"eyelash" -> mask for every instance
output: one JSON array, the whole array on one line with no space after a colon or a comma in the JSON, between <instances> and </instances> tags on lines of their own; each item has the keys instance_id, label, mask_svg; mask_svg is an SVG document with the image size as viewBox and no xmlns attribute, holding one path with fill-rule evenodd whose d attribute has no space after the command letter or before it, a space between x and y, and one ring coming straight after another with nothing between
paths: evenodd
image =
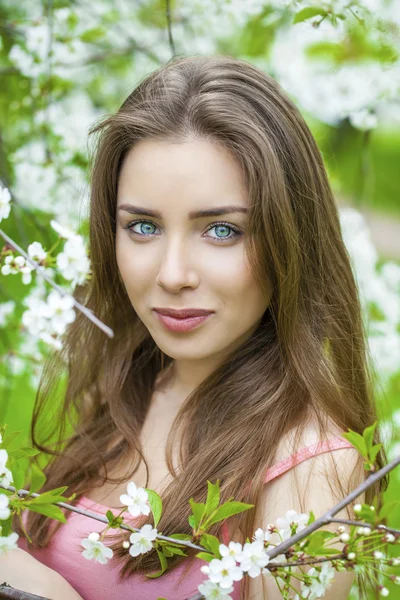
<instances>
[{"instance_id":1,"label":"eyelash","mask_svg":"<svg viewBox=\"0 0 400 600\"><path fill-rule=\"evenodd\" d=\"M234 235L230 235L229 237L221 238L210 238L215 240L219 243L221 242L230 241L243 234L240 230L234 226L228 223L224 222L218 222L211 225L207 231L209 231L214 228L222 225L227 227L233 231ZM158 227L149 220L140 219L131 222L127 224L124 228L130 231L134 235L142 237L149 237L153 234L145 234L136 232L132 230L133 226L140 223L149 223L155 227Z\"/></svg>"}]
</instances>

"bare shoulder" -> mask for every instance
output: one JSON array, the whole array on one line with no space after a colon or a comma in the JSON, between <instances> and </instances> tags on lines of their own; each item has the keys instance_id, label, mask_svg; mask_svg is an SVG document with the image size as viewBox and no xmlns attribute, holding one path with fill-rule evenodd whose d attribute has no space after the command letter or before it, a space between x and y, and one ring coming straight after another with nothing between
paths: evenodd
<instances>
[{"instance_id":1,"label":"bare shoulder","mask_svg":"<svg viewBox=\"0 0 400 600\"><path fill-rule=\"evenodd\" d=\"M309 420L298 428L290 429L282 438L279 443L275 453L274 462L279 462L294 454L298 451L308 446L316 444L322 440L322 433L316 418ZM336 437L340 437L344 431L331 419L327 417L325 420L326 439L330 439Z\"/></svg>"},{"instance_id":2,"label":"bare shoulder","mask_svg":"<svg viewBox=\"0 0 400 600\"><path fill-rule=\"evenodd\" d=\"M317 454L304 460L286 472L264 485L260 499L256 507L256 519L261 527L266 524L270 523L279 516L283 516L286 510L295 510L299 512L312 510L317 517L339 501L348 492L364 480L363 461L357 450L353 448L340 448L332 451ZM289 432L281 441L276 452L274 462L278 462L284 459L305 447L321 442L321 433L317 423L311 421L296 435L295 431ZM327 425L327 440L340 435L344 432L331 420Z\"/></svg>"}]
</instances>

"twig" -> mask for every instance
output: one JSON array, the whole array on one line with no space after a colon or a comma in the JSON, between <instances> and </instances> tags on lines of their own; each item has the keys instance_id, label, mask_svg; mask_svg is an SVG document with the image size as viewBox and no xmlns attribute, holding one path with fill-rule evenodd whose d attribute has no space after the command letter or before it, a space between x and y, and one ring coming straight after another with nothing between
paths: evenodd
<instances>
[{"instance_id":1,"label":"twig","mask_svg":"<svg viewBox=\"0 0 400 600\"><path fill-rule=\"evenodd\" d=\"M56 502L54 504L68 510L107 524L109 523L107 518L76 507L67 503L61 502ZM160 534L156 534L158 539L172 543L182 545L201 551L206 551L204 547L195 544L189 541L184 540L180 540ZM42 494L34 493L30 493L29 490L20 489L17 493L20 496L40 497ZM140 532L140 529L121 524L119 527L130 532ZM16 493L15 487L11 486L6 487L0 483L0 488Z\"/></svg>"},{"instance_id":2,"label":"twig","mask_svg":"<svg viewBox=\"0 0 400 600\"><path fill-rule=\"evenodd\" d=\"M172 32L171 11L170 0L166 0L166 15L168 32L168 36L170 48L173 56L177 55L176 54L175 47Z\"/></svg>"},{"instance_id":3,"label":"twig","mask_svg":"<svg viewBox=\"0 0 400 600\"><path fill-rule=\"evenodd\" d=\"M329 521L332 523L337 523L357 526L362 527L367 527L372 528L371 524L355 521L344 519L338 519L334 518ZM380 529L386 532L394 534L400 534L400 530L392 528L390 528L382 524L380 524L375 527L378 529Z\"/></svg>"},{"instance_id":4,"label":"twig","mask_svg":"<svg viewBox=\"0 0 400 600\"><path fill-rule=\"evenodd\" d=\"M63 296L68 296L72 298L75 308L79 310L88 318L111 338L113 338L114 334L113 330L103 323L95 316L91 310L81 304L67 292L57 284L47 275L42 267L37 263L15 242L2 230L0 228L0 234L8 244L12 246L16 250L32 265L38 274L42 277L55 289Z\"/></svg>"},{"instance_id":5,"label":"twig","mask_svg":"<svg viewBox=\"0 0 400 600\"><path fill-rule=\"evenodd\" d=\"M50 600L47 598L19 590L10 586L5 582L0 585L0 599L21 600Z\"/></svg>"}]
</instances>

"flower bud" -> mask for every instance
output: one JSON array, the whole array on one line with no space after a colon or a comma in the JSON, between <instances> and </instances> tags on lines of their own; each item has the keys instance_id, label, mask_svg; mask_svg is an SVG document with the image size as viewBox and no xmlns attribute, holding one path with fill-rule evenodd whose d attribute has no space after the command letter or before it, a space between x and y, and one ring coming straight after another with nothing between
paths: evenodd
<instances>
[{"instance_id":1,"label":"flower bud","mask_svg":"<svg viewBox=\"0 0 400 600\"><path fill-rule=\"evenodd\" d=\"M128 549L130 546L130 544L128 540L124 540L122 544L122 546L124 549Z\"/></svg>"},{"instance_id":2,"label":"flower bud","mask_svg":"<svg viewBox=\"0 0 400 600\"><path fill-rule=\"evenodd\" d=\"M93 542L95 542L99 541L100 537L100 534L96 532L93 532L89 534L88 539Z\"/></svg>"},{"instance_id":3,"label":"flower bud","mask_svg":"<svg viewBox=\"0 0 400 600\"><path fill-rule=\"evenodd\" d=\"M382 586L379 586L379 592L381 596L386 597L389 595L389 591L386 587Z\"/></svg>"},{"instance_id":4,"label":"flower bud","mask_svg":"<svg viewBox=\"0 0 400 600\"><path fill-rule=\"evenodd\" d=\"M393 566L399 566L400 564L400 558L395 557L391 559L390 558L390 562L389 564Z\"/></svg>"},{"instance_id":5,"label":"flower bud","mask_svg":"<svg viewBox=\"0 0 400 600\"><path fill-rule=\"evenodd\" d=\"M384 536L384 540L389 543L391 543L395 542L395 536L393 534L389 533L388 533Z\"/></svg>"},{"instance_id":6,"label":"flower bud","mask_svg":"<svg viewBox=\"0 0 400 600\"><path fill-rule=\"evenodd\" d=\"M350 535L347 533L342 533L344 534L340 535L340 541L345 543L349 541L350 539Z\"/></svg>"},{"instance_id":7,"label":"flower bud","mask_svg":"<svg viewBox=\"0 0 400 600\"><path fill-rule=\"evenodd\" d=\"M358 504L354 505L353 509L355 513L360 512L362 510L362 506L361 504Z\"/></svg>"},{"instance_id":8,"label":"flower bud","mask_svg":"<svg viewBox=\"0 0 400 600\"><path fill-rule=\"evenodd\" d=\"M370 535L371 533L371 529L368 527L364 527L363 530L363 535Z\"/></svg>"},{"instance_id":9,"label":"flower bud","mask_svg":"<svg viewBox=\"0 0 400 600\"><path fill-rule=\"evenodd\" d=\"M383 552L377 550L373 552L373 556L378 560L382 560L384 557L384 556Z\"/></svg>"},{"instance_id":10,"label":"flower bud","mask_svg":"<svg viewBox=\"0 0 400 600\"><path fill-rule=\"evenodd\" d=\"M347 554L347 558L350 560L354 560L356 558L356 554L355 552L351 552Z\"/></svg>"}]
</instances>

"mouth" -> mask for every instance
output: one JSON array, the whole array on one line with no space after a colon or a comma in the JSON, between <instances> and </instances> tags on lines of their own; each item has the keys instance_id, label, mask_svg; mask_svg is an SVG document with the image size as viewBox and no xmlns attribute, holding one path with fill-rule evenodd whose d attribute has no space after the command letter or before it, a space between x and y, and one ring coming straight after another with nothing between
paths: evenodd
<instances>
[{"instance_id":1,"label":"mouth","mask_svg":"<svg viewBox=\"0 0 400 600\"><path fill-rule=\"evenodd\" d=\"M209 310L203 309L183 309L161 308L154 308L153 310L163 315L168 316L179 319L194 318L192 317L206 316L214 312Z\"/></svg>"},{"instance_id":2,"label":"mouth","mask_svg":"<svg viewBox=\"0 0 400 600\"><path fill-rule=\"evenodd\" d=\"M159 310L154 310L159 320L165 327L171 331L183 333L191 330L197 327L202 324L206 321L211 317L213 313L204 311L206 313L195 316L179 317L163 314L158 311Z\"/></svg>"}]
</instances>

